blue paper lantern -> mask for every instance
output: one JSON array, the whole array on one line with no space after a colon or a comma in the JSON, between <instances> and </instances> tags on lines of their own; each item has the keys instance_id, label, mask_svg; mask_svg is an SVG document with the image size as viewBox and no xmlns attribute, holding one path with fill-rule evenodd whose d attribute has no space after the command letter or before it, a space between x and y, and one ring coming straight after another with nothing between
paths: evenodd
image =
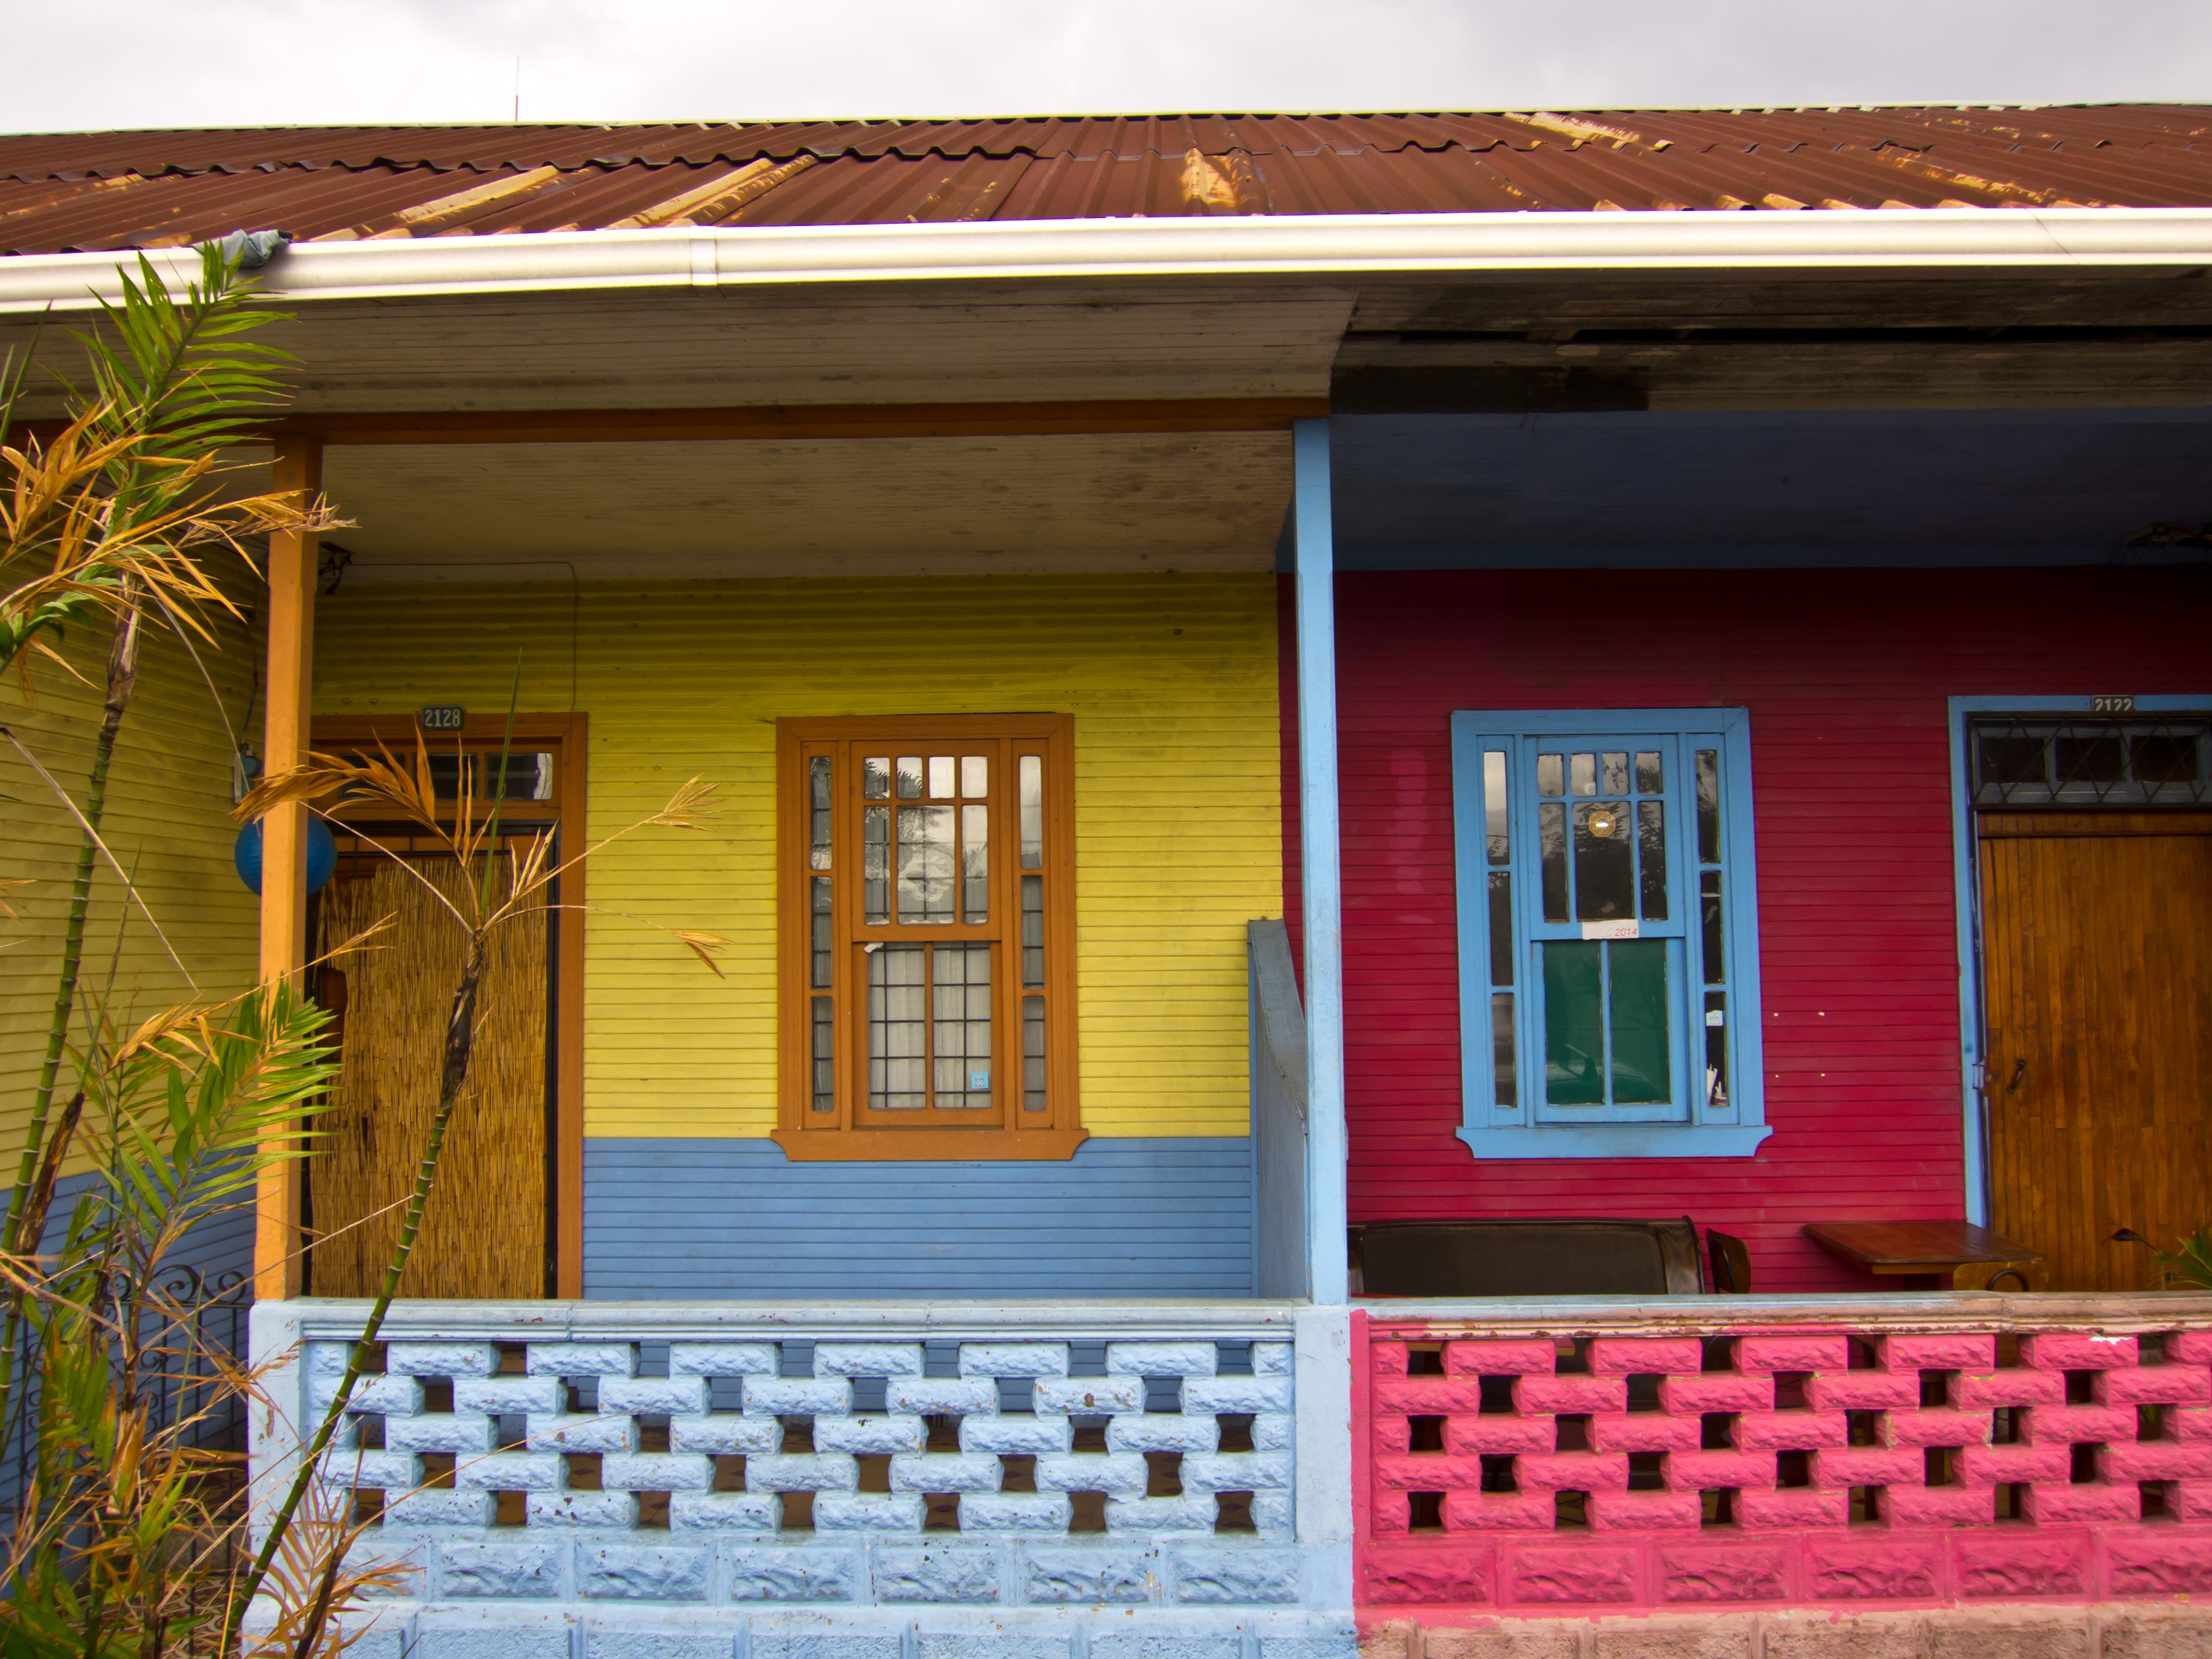
<instances>
[{"instance_id":1,"label":"blue paper lantern","mask_svg":"<svg viewBox=\"0 0 2212 1659\"><path fill-rule=\"evenodd\" d=\"M309 816L307 847L307 890L310 894L319 890L332 878L337 854L334 839L327 826L319 818ZM234 845L234 861L239 876L250 890L258 895L261 892L263 848L263 823L258 818L241 828Z\"/></svg>"}]
</instances>

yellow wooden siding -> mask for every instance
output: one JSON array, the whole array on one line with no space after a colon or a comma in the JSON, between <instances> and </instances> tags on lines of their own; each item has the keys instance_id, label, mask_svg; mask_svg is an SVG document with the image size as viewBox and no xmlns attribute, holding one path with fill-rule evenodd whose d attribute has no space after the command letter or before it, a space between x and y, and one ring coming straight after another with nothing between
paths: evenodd
<instances>
[{"instance_id":1,"label":"yellow wooden siding","mask_svg":"<svg viewBox=\"0 0 2212 1659\"><path fill-rule=\"evenodd\" d=\"M519 659L524 710L586 712L591 720L589 814L597 835L647 814L695 773L720 785L726 810L704 834L652 830L603 854L590 875L593 905L730 939L722 981L708 976L665 938L617 915L590 917L586 963L586 1133L601 1136L764 1136L775 1125L774 722L781 716L1054 711L1075 716L1080 1055L1085 1126L1103 1136L1238 1134L1248 1126L1244 922L1281 914L1279 739L1273 575L1164 574L513 586L356 586L319 603L315 708L326 715L392 713L446 702L487 713L504 709Z\"/></svg>"},{"instance_id":2,"label":"yellow wooden siding","mask_svg":"<svg viewBox=\"0 0 2212 1659\"><path fill-rule=\"evenodd\" d=\"M258 902L234 873L228 738L205 683L180 647L157 634L143 651L137 689L119 736L101 836L137 880L151 909L204 995L227 998L251 984L257 963ZM15 900L22 917L0 926L0 1164L11 1180L45 1045L80 831L10 744L0 744L0 876L33 878ZM26 707L12 675L0 694L6 724L82 804L104 691L106 629L74 629L68 656L100 689L87 688L47 664L38 671L35 699ZM87 937L85 983L104 994L114 965L112 1004L118 1016L137 1018L193 994L139 914L131 914L118 961L115 954L122 884L104 865L97 866ZM217 629L223 649L199 651L234 723L245 719L259 646L235 624Z\"/></svg>"}]
</instances>

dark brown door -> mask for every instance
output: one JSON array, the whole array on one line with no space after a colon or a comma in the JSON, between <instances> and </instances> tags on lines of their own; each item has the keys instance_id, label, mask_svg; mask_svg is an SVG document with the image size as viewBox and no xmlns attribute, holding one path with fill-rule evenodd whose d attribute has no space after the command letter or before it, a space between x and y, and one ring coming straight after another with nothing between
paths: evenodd
<instances>
[{"instance_id":1,"label":"dark brown door","mask_svg":"<svg viewBox=\"0 0 2212 1659\"><path fill-rule=\"evenodd\" d=\"M2046 1252L2050 1290L2116 1291L2157 1287L2158 1266L2142 1247L2109 1242L2114 1231L2129 1227L2170 1249L2173 1240L2212 1221L2212 814L2194 811L1984 812L1978 817L1993 1227Z\"/></svg>"}]
</instances>

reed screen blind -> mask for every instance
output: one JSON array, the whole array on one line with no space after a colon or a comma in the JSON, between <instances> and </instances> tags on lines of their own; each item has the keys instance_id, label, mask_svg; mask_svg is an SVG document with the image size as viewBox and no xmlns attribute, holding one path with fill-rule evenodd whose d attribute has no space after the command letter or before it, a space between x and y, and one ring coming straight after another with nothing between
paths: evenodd
<instances>
[{"instance_id":1,"label":"reed screen blind","mask_svg":"<svg viewBox=\"0 0 2212 1659\"><path fill-rule=\"evenodd\" d=\"M1066 1157L1079 1140L1074 1064L1072 722L1066 716L1030 714L787 720L780 723L781 1105L777 1140L796 1158Z\"/></svg>"}]
</instances>

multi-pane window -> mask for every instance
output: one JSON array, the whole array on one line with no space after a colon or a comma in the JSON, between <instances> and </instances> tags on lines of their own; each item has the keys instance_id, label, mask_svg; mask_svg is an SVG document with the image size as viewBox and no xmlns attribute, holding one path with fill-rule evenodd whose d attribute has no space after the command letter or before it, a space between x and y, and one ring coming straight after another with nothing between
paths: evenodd
<instances>
[{"instance_id":1,"label":"multi-pane window","mask_svg":"<svg viewBox=\"0 0 2212 1659\"><path fill-rule=\"evenodd\" d=\"M1483 1156L1717 1155L1751 1151L1764 1136L1759 1082L1747 720L1740 710L1666 710L1550 715L1524 712L1454 715L1455 816L1458 826L1466 1137Z\"/></svg>"},{"instance_id":2,"label":"multi-pane window","mask_svg":"<svg viewBox=\"0 0 2212 1659\"><path fill-rule=\"evenodd\" d=\"M1029 716L785 720L780 773L791 811L782 843L787 1083L780 1139L795 1157L1064 1156L1079 1137L1074 1099L1070 723L1064 716Z\"/></svg>"},{"instance_id":3,"label":"multi-pane window","mask_svg":"<svg viewBox=\"0 0 2212 1659\"><path fill-rule=\"evenodd\" d=\"M1981 808L2200 806L2212 801L2212 723L2200 715L2142 718L2021 715L1976 718L1972 727L1973 804Z\"/></svg>"}]
</instances>

